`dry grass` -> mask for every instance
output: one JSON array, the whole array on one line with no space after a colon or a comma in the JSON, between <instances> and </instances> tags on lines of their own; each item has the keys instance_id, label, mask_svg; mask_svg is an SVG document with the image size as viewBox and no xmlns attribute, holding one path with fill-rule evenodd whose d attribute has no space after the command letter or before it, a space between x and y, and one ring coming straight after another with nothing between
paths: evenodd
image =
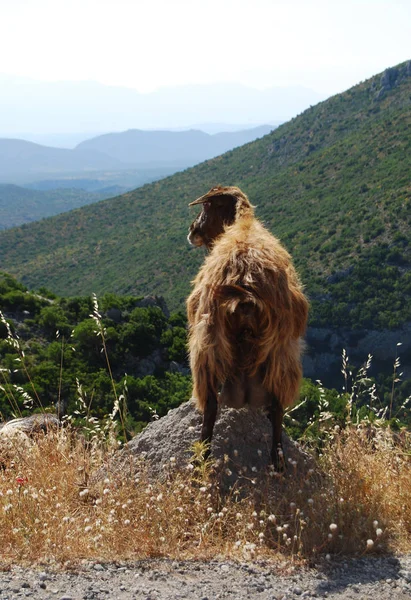
<instances>
[{"instance_id":1,"label":"dry grass","mask_svg":"<svg viewBox=\"0 0 411 600\"><path fill-rule=\"evenodd\" d=\"M145 474L136 479L120 474L90 486L90 475L109 460L112 451L96 439L89 445L71 433L69 428L40 437L33 443L22 444L20 439L10 438L2 448L3 468L0 473L0 560L1 564L36 563L75 564L82 559L123 560L149 557L204 558L218 555L240 559L285 556L302 559L321 553L360 553L382 551L411 550L411 482L410 439L408 434L396 439L383 429L368 430L352 426L341 432L335 432L318 460L318 468L302 475L293 471L284 476L263 478L262 483L247 495L235 493L223 496L219 491L218 478L207 463L182 473L173 469L172 461L167 481L149 484Z\"/></svg>"}]
</instances>

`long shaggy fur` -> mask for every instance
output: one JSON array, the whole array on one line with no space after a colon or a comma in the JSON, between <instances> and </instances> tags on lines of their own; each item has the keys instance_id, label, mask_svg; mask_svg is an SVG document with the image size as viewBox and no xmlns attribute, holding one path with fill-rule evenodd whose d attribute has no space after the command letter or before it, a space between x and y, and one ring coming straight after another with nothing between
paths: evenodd
<instances>
[{"instance_id":1,"label":"long shaggy fur","mask_svg":"<svg viewBox=\"0 0 411 600\"><path fill-rule=\"evenodd\" d=\"M301 338L305 333L308 311L308 303L289 254L280 243L254 216L253 208L244 194L238 190L235 220L215 240L193 284L193 289L187 301L190 360L194 386L193 393L199 409L204 412L208 391L220 393L220 399L231 405L266 404L273 393L283 408L292 404L297 396L302 375L301 360Z\"/></svg>"}]
</instances>

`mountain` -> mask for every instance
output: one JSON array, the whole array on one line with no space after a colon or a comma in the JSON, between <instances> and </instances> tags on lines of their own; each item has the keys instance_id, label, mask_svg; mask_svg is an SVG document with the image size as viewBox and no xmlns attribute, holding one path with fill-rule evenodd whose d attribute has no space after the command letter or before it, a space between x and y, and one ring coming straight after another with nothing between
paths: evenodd
<instances>
[{"instance_id":1,"label":"mountain","mask_svg":"<svg viewBox=\"0 0 411 600\"><path fill-rule=\"evenodd\" d=\"M390 347L395 352L396 340L409 350L411 342L411 249L409 232L411 223L409 160L411 153L411 61L389 69L349 90L311 108L265 137L187 170L114 199L87 206L70 213L0 233L0 253L3 267L32 288L44 285L63 295L115 292L163 294L172 308L182 307L192 278L203 258L202 251L189 248L186 242L187 228L194 215L187 207L188 203L217 183L239 185L257 207L256 213L281 240L291 252L311 300L311 336L316 336L318 353L312 360L331 352L340 353L345 338L349 347L359 348L361 339L369 339L367 351L386 358Z\"/></svg>"},{"instance_id":2,"label":"mountain","mask_svg":"<svg viewBox=\"0 0 411 600\"><path fill-rule=\"evenodd\" d=\"M240 123L249 124L278 122L291 118L309 106L326 97L305 87L275 87L264 90L259 90L238 84L216 84L190 85L162 88L149 93L140 93L133 89L105 85L91 81L77 82L43 82L0 75L0 137L15 137L23 132L50 134L63 131L80 132L120 131L130 128L149 129L168 128L172 123L174 128L191 126L195 123Z\"/></svg>"},{"instance_id":3,"label":"mountain","mask_svg":"<svg viewBox=\"0 0 411 600\"><path fill-rule=\"evenodd\" d=\"M101 170L127 168L122 163L95 150L81 149L65 149L49 147L22 140L2 138L0 142L0 181L13 183L15 178L24 176L27 182L39 174L53 176L57 173L82 172Z\"/></svg>"},{"instance_id":4,"label":"mountain","mask_svg":"<svg viewBox=\"0 0 411 600\"><path fill-rule=\"evenodd\" d=\"M76 150L91 151L97 151L124 163L132 163L141 166L164 166L173 165L187 167L219 155L229 150L259 138L271 132L273 127L269 125L262 125L258 127L240 131L219 133L211 135L199 130L178 131L130 130L123 132L106 134L84 141L76 146Z\"/></svg>"},{"instance_id":5,"label":"mountain","mask_svg":"<svg viewBox=\"0 0 411 600\"><path fill-rule=\"evenodd\" d=\"M133 183L137 186L215 156L269 133L273 127L268 125L239 131L210 135L201 131L149 131L131 130L119 133L105 134L80 143L73 149L54 148L18 139L0 139L0 181L19 184L44 179L68 178L72 180L81 180L88 177L107 179L105 172L110 171L110 179L106 185L118 184L128 187L127 175L121 177L120 173L134 169L139 172L134 173ZM140 172L147 169L151 172L144 174ZM79 187L76 183L71 187Z\"/></svg>"}]
</instances>

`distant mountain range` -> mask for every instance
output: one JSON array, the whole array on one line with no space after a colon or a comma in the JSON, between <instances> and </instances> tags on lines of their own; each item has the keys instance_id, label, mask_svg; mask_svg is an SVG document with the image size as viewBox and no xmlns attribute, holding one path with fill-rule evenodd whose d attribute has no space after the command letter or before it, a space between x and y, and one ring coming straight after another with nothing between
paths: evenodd
<instances>
[{"instance_id":1,"label":"distant mountain range","mask_svg":"<svg viewBox=\"0 0 411 600\"><path fill-rule=\"evenodd\" d=\"M64 212L106 198L115 196L183 169L263 136L271 131L272 126L266 125L257 128L211 135L198 130L180 131L151 131L131 130L120 133L102 135L83 142L72 149L53 148L18 139L0 139L0 182L8 182L0 185L0 230ZM23 183L27 189L9 183Z\"/></svg>"},{"instance_id":2,"label":"distant mountain range","mask_svg":"<svg viewBox=\"0 0 411 600\"><path fill-rule=\"evenodd\" d=\"M183 131L151 131L131 130L119 133L105 134L80 143L73 149L54 148L17 139L0 139L0 182L15 183L27 183L41 179L57 179L63 176L69 176L73 179L90 176L93 172L106 171L121 171L133 169L165 169L166 173L188 167L269 133L274 127L267 125L235 132L220 133L212 135L197 130Z\"/></svg>"},{"instance_id":3,"label":"distant mountain range","mask_svg":"<svg viewBox=\"0 0 411 600\"><path fill-rule=\"evenodd\" d=\"M229 150L255 140L269 133L274 127L267 125L263 125L255 128L240 131L219 133L211 135L200 130L179 131L155 131L129 130L124 132L102 135L83 142L76 146L77 151L102 153L126 164L131 164L141 166L166 166L173 164L180 167L192 166L209 158L220 155Z\"/></svg>"},{"instance_id":4,"label":"distant mountain range","mask_svg":"<svg viewBox=\"0 0 411 600\"><path fill-rule=\"evenodd\" d=\"M259 123L273 123L282 122L298 114L311 105L323 100L325 96L305 87L275 87L259 90L238 84L227 84L189 85L165 88L148 93L140 93L133 89L109 86L94 82L39 82L0 74L0 137L14 137L23 132L50 134L63 131L71 132L88 131L92 132L111 131L120 131L131 128L152 129L186 128L197 123L243 123L253 127Z\"/></svg>"}]
</instances>

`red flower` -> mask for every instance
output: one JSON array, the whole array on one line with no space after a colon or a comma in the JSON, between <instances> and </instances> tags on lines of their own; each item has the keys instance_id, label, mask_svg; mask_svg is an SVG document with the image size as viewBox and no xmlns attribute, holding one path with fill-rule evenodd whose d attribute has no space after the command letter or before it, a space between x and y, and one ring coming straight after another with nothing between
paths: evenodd
<instances>
[{"instance_id":1,"label":"red flower","mask_svg":"<svg viewBox=\"0 0 411 600\"><path fill-rule=\"evenodd\" d=\"M28 482L28 478L27 477L23 477L19 476L17 477L16 478L16 483L20 486L26 484Z\"/></svg>"}]
</instances>

